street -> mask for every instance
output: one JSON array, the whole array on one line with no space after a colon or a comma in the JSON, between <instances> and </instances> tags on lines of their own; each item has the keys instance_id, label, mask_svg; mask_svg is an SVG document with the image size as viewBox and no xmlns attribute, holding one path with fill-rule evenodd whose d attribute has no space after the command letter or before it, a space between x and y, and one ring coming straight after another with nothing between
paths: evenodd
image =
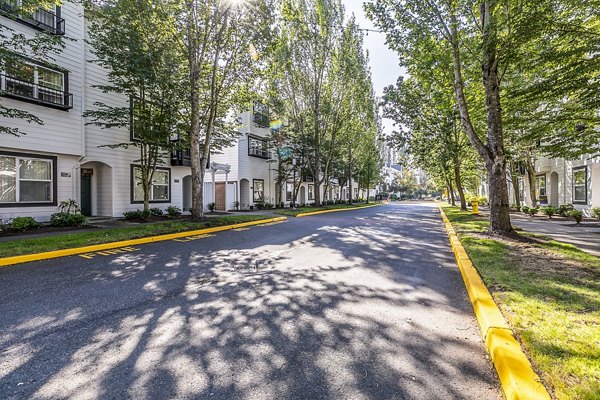
<instances>
[{"instance_id":1,"label":"street","mask_svg":"<svg viewBox=\"0 0 600 400\"><path fill-rule=\"evenodd\" d=\"M502 399L494 370L488 359L436 203L403 203L295 219L284 222L174 241L137 246L123 252L77 256L0 268L0 399L123 398L154 399Z\"/></svg>"}]
</instances>

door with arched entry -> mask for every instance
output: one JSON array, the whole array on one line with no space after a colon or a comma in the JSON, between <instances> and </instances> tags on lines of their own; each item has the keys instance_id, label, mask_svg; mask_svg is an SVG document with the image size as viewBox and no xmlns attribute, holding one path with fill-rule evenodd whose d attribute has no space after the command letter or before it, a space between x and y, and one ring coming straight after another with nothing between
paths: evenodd
<instances>
[{"instance_id":1,"label":"door with arched entry","mask_svg":"<svg viewBox=\"0 0 600 400\"><path fill-rule=\"evenodd\" d=\"M249 180L247 179L241 179L240 182L240 208L243 209L248 209L250 205L250 187Z\"/></svg>"}]
</instances>

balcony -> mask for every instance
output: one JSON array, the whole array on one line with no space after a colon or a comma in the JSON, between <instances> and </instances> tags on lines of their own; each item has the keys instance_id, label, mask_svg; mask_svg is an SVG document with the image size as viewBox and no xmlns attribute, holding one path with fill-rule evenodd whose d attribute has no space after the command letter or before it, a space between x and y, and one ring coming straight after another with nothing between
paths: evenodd
<instances>
[{"instance_id":1,"label":"balcony","mask_svg":"<svg viewBox=\"0 0 600 400\"><path fill-rule=\"evenodd\" d=\"M267 107L262 104L258 102L254 104L253 111L253 122L259 127L264 128L268 128L270 125L269 111Z\"/></svg>"},{"instance_id":2,"label":"balcony","mask_svg":"<svg viewBox=\"0 0 600 400\"><path fill-rule=\"evenodd\" d=\"M248 154L251 156L267 159L271 158L270 157L269 151L266 149L249 147Z\"/></svg>"},{"instance_id":3,"label":"balcony","mask_svg":"<svg viewBox=\"0 0 600 400\"><path fill-rule=\"evenodd\" d=\"M0 74L0 94L3 96L13 98L32 103L43 105L49 107L65 110L73 108L73 94L62 91L45 87L13 76Z\"/></svg>"},{"instance_id":4,"label":"balcony","mask_svg":"<svg viewBox=\"0 0 600 400\"><path fill-rule=\"evenodd\" d=\"M178 149L171 151L171 166L184 166L191 167L191 151L189 150L176 150Z\"/></svg>"},{"instance_id":5,"label":"balcony","mask_svg":"<svg viewBox=\"0 0 600 400\"><path fill-rule=\"evenodd\" d=\"M19 22L28 25L35 29L55 35L65 35L65 20L54 12L40 8L31 14L20 13L18 9L19 2L14 0L0 0L0 13L12 16Z\"/></svg>"}]
</instances>

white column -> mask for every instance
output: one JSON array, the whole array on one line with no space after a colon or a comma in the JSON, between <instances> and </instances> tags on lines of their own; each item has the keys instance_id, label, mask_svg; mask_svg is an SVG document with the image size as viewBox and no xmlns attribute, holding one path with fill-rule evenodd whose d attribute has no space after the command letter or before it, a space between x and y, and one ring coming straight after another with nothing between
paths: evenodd
<instances>
[{"instance_id":1,"label":"white column","mask_svg":"<svg viewBox=\"0 0 600 400\"><path fill-rule=\"evenodd\" d=\"M227 211L228 205L227 190L228 192L228 171L225 171L225 211Z\"/></svg>"},{"instance_id":2,"label":"white column","mask_svg":"<svg viewBox=\"0 0 600 400\"><path fill-rule=\"evenodd\" d=\"M211 171L212 179L212 203L216 203L216 188L215 175L215 171L213 170Z\"/></svg>"}]
</instances>

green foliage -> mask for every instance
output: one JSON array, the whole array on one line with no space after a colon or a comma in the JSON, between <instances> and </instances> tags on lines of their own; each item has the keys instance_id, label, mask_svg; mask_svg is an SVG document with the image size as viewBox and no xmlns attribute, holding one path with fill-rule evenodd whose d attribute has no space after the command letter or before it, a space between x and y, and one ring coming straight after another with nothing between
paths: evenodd
<instances>
[{"instance_id":1,"label":"green foliage","mask_svg":"<svg viewBox=\"0 0 600 400\"><path fill-rule=\"evenodd\" d=\"M17 217L12 219L10 223L10 229L15 231L22 232L37 228L41 225L32 217Z\"/></svg>"},{"instance_id":2,"label":"green foliage","mask_svg":"<svg viewBox=\"0 0 600 400\"><path fill-rule=\"evenodd\" d=\"M595 218L599 220L600 220L600 207L593 207L591 210L591 215Z\"/></svg>"},{"instance_id":3,"label":"green foliage","mask_svg":"<svg viewBox=\"0 0 600 400\"><path fill-rule=\"evenodd\" d=\"M87 221L85 216L79 213L70 213L60 211L62 212L52 214L50 221L52 226L56 226L65 227L73 226L77 227L85 225L86 221Z\"/></svg>"},{"instance_id":4,"label":"green foliage","mask_svg":"<svg viewBox=\"0 0 600 400\"><path fill-rule=\"evenodd\" d=\"M570 211L574 210L574 208L573 204L564 204L559 206L557 210L559 212L557 213L564 217L568 217L570 212Z\"/></svg>"},{"instance_id":5,"label":"green foliage","mask_svg":"<svg viewBox=\"0 0 600 400\"><path fill-rule=\"evenodd\" d=\"M175 206L168 206L166 210L168 216L173 217L177 217L181 215L182 213L181 209L179 207Z\"/></svg>"},{"instance_id":6,"label":"green foliage","mask_svg":"<svg viewBox=\"0 0 600 400\"><path fill-rule=\"evenodd\" d=\"M163 210L157 207L150 208L150 213L152 216L156 216L159 217L163 215Z\"/></svg>"},{"instance_id":7,"label":"green foliage","mask_svg":"<svg viewBox=\"0 0 600 400\"><path fill-rule=\"evenodd\" d=\"M68 200L61 201L59 205L59 211L63 213L71 214L75 214L80 213L80 208L76 200L72 199L68 199Z\"/></svg>"},{"instance_id":8,"label":"green foliage","mask_svg":"<svg viewBox=\"0 0 600 400\"><path fill-rule=\"evenodd\" d=\"M107 70L108 83L96 86L105 93L119 95L129 101L104 103L96 102L93 109L87 110L84 114L92 124L105 128L126 128L134 133L134 140L103 146L110 148L137 148L139 152L138 166L136 175L143 193L144 209L149 209L150 192L156 166L165 159L172 148L171 137L186 137L187 119L185 100L188 92L183 85L186 74L184 55L175 32L179 7L176 2L160 2L129 0L108 0L102 8L91 2L86 7L86 21L90 21L87 31L94 62Z\"/></svg>"},{"instance_id":9,"label":"green foliage","mask_svg":"<svg viewBox=\"0 0 600 400\"><path fill-rule=\"evenodd\" d=\"M575 209L568 212L568 217L573 218L576 222L578 225L583 219L583 213L581 210L577 210Z\"/></svg>"},{"instance_id":10,"label":"green foliage","mask_svg":"<svg viewBox=\"0 0 600 400\"><path fill-rule=\"evenodd\" d=\"M558 209L555 207L551 205L546 206L542 207L541 208L542 213L548 216L548 217L552 218L552 216L558 213Z\"/></svg>"},{"instance_id":11,"label":"green foliage","mask_svg":"<svg viewBox=\"0 0 600 400\"><path fill-rule=\"evenodd\" d=\"M136 210L125 212L123 214L125 220L134 221L142 221L147 219L150 217L151 213L149 209L145 209L143 210Z\"/></svg>"},{"instance_id":12,"label":"green foliage","mask_svg":"<svg viewBox=\"0 0 600 400\"><path fill-rule=\"evenodd\" d=\"M207 204L207 209L208 207L209 212L214 212L216 208L216 204L213 202Z\"/></svg>"}]
</instances>

